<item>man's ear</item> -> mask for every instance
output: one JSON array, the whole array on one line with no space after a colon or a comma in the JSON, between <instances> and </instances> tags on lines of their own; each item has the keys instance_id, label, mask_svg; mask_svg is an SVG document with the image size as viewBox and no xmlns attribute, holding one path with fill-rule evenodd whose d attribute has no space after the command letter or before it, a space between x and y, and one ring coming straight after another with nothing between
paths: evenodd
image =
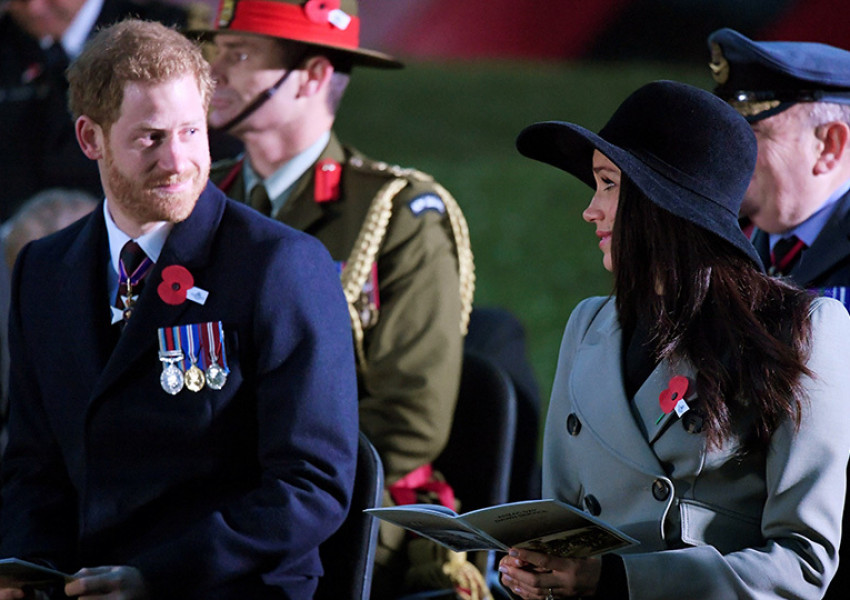
<instances>
[{"instance_id":1,"label":"man's ear","mask_svg":"<svg viewBox=\"0 0 850 600\"><path fill-rule=\"evenodd\" d=\"M100 125L87 116L83 115L75 121L75 131L78 142L83 152L89 159L98 160L104 157L103 151L105 142L103 130Z\"/></svg>"},{"instance_id":2,"label":"man's ear","mask_svg":"<svg viewBox=\"0 0 850 600\"><path fill-rule=\"evenodd\" d=\"M309 58L300 70L303 74L299 91L299 96L312 96L328 84L334 71L333 65L329 59L321 55L317 55Z\"/></svg>"},{"instance_id":3,"label":"man's ear","mask_svg":"<svg viewBox=\"0 0 850 600\"><path fill-rule=\"evenodd\" d=\"M850 125L840 121L834 121L820 126L816 131L816 135L822 145L814 168L814 174L818 175L828 173L838 166L842 159L848 152L848 143L850 143Z\"/></svg>"}]
</instances>

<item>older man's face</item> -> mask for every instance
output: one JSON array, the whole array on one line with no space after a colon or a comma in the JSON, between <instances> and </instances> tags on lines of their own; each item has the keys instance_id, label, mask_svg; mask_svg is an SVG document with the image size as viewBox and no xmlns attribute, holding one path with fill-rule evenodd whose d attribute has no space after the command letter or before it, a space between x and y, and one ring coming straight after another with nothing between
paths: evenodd
<instances>
[{"instance_id":1,"label":"older man's face","mask_svg":"<svg viewBox=\"0 0 850 600\"><path fill-rule=\"evenodd\" d=\"M809 108L805 103L800 103L778 114L754 123L752 127L758 142L758 156L754 174L744 198L744 205L752 221L759 229L771 233L782 233L803 222L819 208L825 199L817 196L812 192L815 165L818 156L820 144L808 114Z\"/></svg>"},{"instance_id":2,"label":"older man's face","mask_svg":"<svg viewBox=\"0 0 850 600\"><path fill-rule=\"evenodd\" d=\"M57 40L63 35L86 0L10 0L8 4L8 11L19 26L32 36L40 39L47 36Z\"/></svg>"}]
</instances>

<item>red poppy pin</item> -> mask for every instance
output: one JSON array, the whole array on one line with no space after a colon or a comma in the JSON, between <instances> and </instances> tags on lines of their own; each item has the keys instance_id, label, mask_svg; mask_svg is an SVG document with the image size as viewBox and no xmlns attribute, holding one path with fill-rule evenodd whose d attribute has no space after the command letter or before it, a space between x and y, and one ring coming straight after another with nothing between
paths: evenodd
<instances>
[{"instance_id":1,"label":"red poppy pin","mask_svg":"<svg viewBox=\"0 0 850 600\"><path fill-rule=\"evenodd\" d=\"M309 0L304 6L304 10L309 20L313 22L323 24L329 22L329 15L331 11L340 8L340 0Z\"/></svg>"},{"instance_id":2,"label":"red poppy pin","mask_svg":"<svg viewBox=\"0 0 850 600\"><path fill-rule=\"evenodd\" d=\"M689 408L685 399L689 386L689 381L686 376L676 375L669 380L668 387L661 392L659 396L659 402L663 413L656 422L657 423L661 421L665 415L675 410L678 416L684 414Z\"/></svg>"},{"instance_id":3,"label":"red poppy pin","mask_svg":"<svg viewBox=\"0 0 850 600\"><path fill-rule=\"evenodd\" d=\"M328 24L341 30L346 30L351 22L353 18L340 8L340 0L309 0L303 7L308 20L321 25Z\"/></svg>"},{"instance_id":4,"label":"red poppy pin","mask_svg":"<svg viewBox=\"0 0 850 600\"><path fill-rule=\"evenodd\" d=\"M170 305L178 305L183 303L187 297L187 292L194 286L194 279L190 272L184 267L180 265L172 265L165 267L162 271L162 280L157 289L160 298L166 303Z\"/></svg>"}]
</instances>

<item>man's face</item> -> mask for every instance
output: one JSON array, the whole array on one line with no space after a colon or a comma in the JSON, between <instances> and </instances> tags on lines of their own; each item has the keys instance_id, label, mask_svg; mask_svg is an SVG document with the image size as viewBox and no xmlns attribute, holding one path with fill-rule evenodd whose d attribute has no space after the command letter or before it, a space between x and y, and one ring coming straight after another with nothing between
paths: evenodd
<instances>
[{"instance_id":1,"label":"man's face","mask_svg":"<svg viewBox=\"0 0 850 600\"><path fill-rule=\"evenodd\" d=\"M86 0L11 0L8 4L8 11L19 26L32 36L40 39L50 35L56 41L63 35Z\"/></svg>"},{"instance_id":2,"label":"man's face","mask_svg":"<svg viewBox=\"0 0 850 600\"><path fill-rule=\"evenodd\" d=\"M814 171L820 144L808 114L808 106L801 102L778 114L754 123L752 127L758 142L758 156L753 177L745 195L743 206L754 224L760 229L770 233L782 233L803 222L820 207L824 200L813 193Z\"/></svg>"},{"instance_id":3,"label":"man's face","mask_svg":"<svg viewBox=\"0 0 850 600\"><path fill-rule=\"evenodd\" d=\"M209 123L211 127L220 127L234 118L250 103L258 96L278 81L285 71L283 48L278 41L270 38L232 34L218 34L215 38L215 57L211 60L212 72L216 85L209 115Z\"/></svg>"},{"instance_id":4,"label":"man's face","mask_svg":"<svg viewBox=\"0 0 850 600\"><path fill-rule=\"evenodd\" d=\"M123 218L140 227L156 221L180 222L190 215L208 179L210 164L205 111L197 82L193 76L187 75L161 83L130 83L126 85L119 118L111 127L104 144L102 176L110 210L120 227Z\"/></svg>"}]
</instances>

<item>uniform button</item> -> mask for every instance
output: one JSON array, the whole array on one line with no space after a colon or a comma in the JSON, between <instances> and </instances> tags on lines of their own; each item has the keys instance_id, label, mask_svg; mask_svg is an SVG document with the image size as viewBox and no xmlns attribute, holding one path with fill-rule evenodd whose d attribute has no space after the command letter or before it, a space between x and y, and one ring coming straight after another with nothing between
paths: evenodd
<instances>
[{"instance_id":1,"label":"uniform button","mask_svg":"<svg viewBox=\"0 0 850 600\"><path fill-rule=\"evenodd\" d=\"M601 512L601 507L597 499L592 495L585 496L583 501L585 508L587 512L594 516L598 516Z\"/></svg>"},{"instance_id":2,"label":"uniform button","mask_svg":"<svg viewBox=\"0 0 850 600\"><path fill-rule=\"evenodd\" d=\"M665 481L661 479L656 479L652 485L652 493L655 499L659 501L664 501L669 497L670 493L670 488L669 484Z\"/></svg>"},{"instance_id":3,"label":"uniform button","mask_svg":"<svg viewBox=\"0 0 850 600\"><path fill-rule=\"evenodd\" d=\"M569 434L573 436L577 436L580 431L582 426L580 421L578 417L572 412L567 418L566 427Z\"/></svg>"}]
</instances>

